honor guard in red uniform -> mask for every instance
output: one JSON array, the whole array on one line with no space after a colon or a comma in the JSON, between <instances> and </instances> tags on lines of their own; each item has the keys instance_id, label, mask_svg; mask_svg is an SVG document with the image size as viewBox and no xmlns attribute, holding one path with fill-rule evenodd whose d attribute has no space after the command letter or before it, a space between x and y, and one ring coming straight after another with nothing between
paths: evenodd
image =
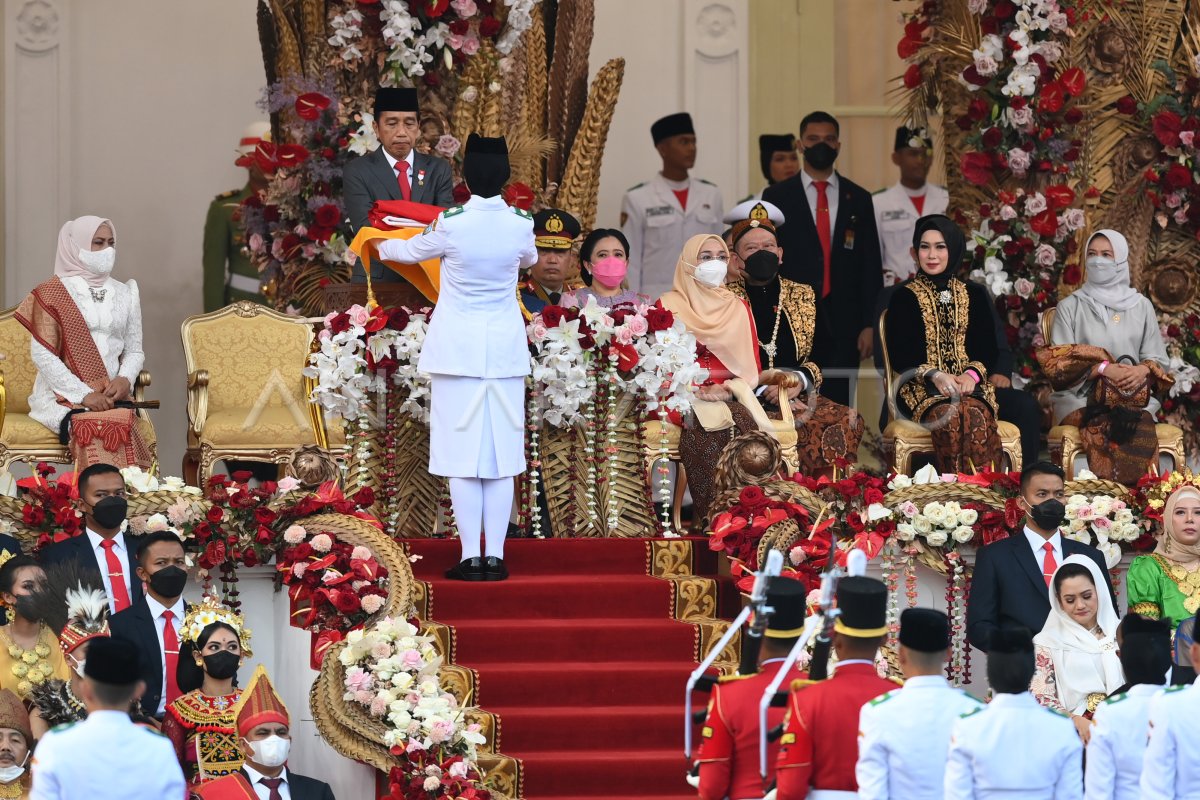
<instances>
[{"instance_id":1,"label":"honor guard in red uniform","mask_svg":"<svg viewBox=\"0 0 1200 800\"><path fill-rule=\"evenodd\" d=\"M897 682L879 677L873 660L886 632L887 589L882 581L865 577L847 577L838 582L837 604L840 614L836 621L832 645L838 659L833 676L819 683L793 682L777 764L777 800L827 800L857 798L856 766L859 712L864 704L897 686Z\"/></svg>"},{"instance_id":2,"label":"honor guard in red uniform","mask_svg":"<svg viewBox=\"0 0 1200 800\"><path fill-rule=\"evenodd\" d=\"M766 604L773 608L763 640L758 672L750 675L723 678L713 691L704 725L699 753L699 797L703 800L746 800L763 797L763 782L759 770L759 706L761 698L802 631L806 613L806 587L798 581L788 578L771 578ZM768 726L775 727L783 720L784 709L771 707L768 711ZM769 744L768 764L773 765L779 747L777 742ZM805 674L794 667L785 686L790 685L791 680L806 678Z\"/></svg>"}]
</instances>

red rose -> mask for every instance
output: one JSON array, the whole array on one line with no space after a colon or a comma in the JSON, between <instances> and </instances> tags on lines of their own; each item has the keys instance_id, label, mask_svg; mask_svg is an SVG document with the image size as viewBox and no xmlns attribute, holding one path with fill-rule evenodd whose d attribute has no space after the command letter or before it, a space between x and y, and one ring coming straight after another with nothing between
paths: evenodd
<instances>
[{"instance_id":1,"label":"red rose","mask_svg":"<svg viewBox=\"0 0 1200 800\"><path fill-rule=\"evenodd\" d=\"M23 521L28 525L34 527L40 527L43 523L45 519L45 512L39 507L26 505L23 509Z\"/></svg>"},{"instance_id":2,"label":"red rose","mask_svg":"<svg viewBox=\"0 0 1200 800\"><path fill-rule=\"evenodd\" d=\"M1078 97L1082 95L1086 87L1086 76L1083 70L1078 67L1071 67L1060 76L1058 82L1069 95L1073 97Z\"/></svg>"},{"instance_id":3,"label":"red rose","mask_svg":"<svg viewBox=\"0 0 1200 800\"><path fill-rule=\"evenodd\" d=\"M996 148L1001 144L1003 136L1002 131L997 127L993 126L984 131L982 135L982 142L986 148Z\"/></svg>"},{"instance_id":4,"label":"red rose","mask_svg":"<svg viewBox=\"0 0 1200 800\"><path fill-rule=\"evenodd\" d=\"M1030 221L1030 226L1033 231L1044 238L1051 238L1056 235L1058 227L1058 221L1056 213L1052 209L1047 209L1033 217Z\"/></svg>"},{"instance_id":5,"label":"red rose","mask_svg":"<svg viewBox=\"0 0 1200 800\"><path fill-rule=\"evenodd\" d=\"M985 186L992 180L992 158L988 153L968 152L962 156L960 163L960 170L967 181L978 186Z\"/></svg>"},{"instance_id":6,"label":"red rose","mask_svg":"<svg viewBox=\"0 0 1200 800\"><path fill-rule=\"evenodd\" d=\"M992 11L993 15L1000 20L1004 20L1010 18L1016 13L1016 9L1011 0L998 0Z\"/></svg>"},{"instance_id":7,"label":"red rose","mask_svg":"<svg viewBox=\"0 0 1200 800\"><path fill-rule=\"evenodd\" d=\"M455 204L462 204L468 201L471 197L471 193L464 182L460 182L454 186L452 193L452 199Z\"/></svg>"},{"instance_id":8,"label":"red rose","mask_svg":"<svg viewBox=\"0 0 1200 800\"><path fill-rule=\"evenodd\" d=\"M259 557L257 551L252 547L248 547L241 553L241 562L247 567L253 567L259 564Z\"/></svg>"},{"instance_id":9,"label":"red rose","mask_svg":"<svg viewBox=\"0 0 1200 800\"><path fill-rule=\"evenodd\" d=\"M1065 121L1069 124L1076 125L1083 120L1083 112L1077 107L1073 107L1068 109L1064 116Z\"/></svg>"},{"instance_id":10,"label":"red rose","mask_svg":"<svg viewBox=\"0 0 1200 800\"><path fill-rule=\"evenodd\" d=\"M299 96L295 103L295 109L298 116L306 121L316 121L320 116L322 111L329 107L331 102L329 98L317 92L309 92Z\"/></svg>"},{"instance_id":11,"label":"red rose","mask_svg":"<svg viewBox=\"0 0 1200 800\"><path fill-rule=\"evenodd\" d=\"M674 324L674 318L672 313L668 310L656 305L648 309L646 313L646 319L649 333L653 333L669 329Z\"/></svg>"},{"instance_id":12,"label":"red rose","mask_svg":"<svg viewBox=\"0 0 1200 800\"><path fill-rule=\"evenodd\" d=\"M431 71L427 71L422 77L423 82L428 86L435 87L440 85L441 81L436 72Z\"/></svg>"},{"instance_id":13,"label":"red rose","mask_svg":"<svg viewBox=\"0 0 1200 800\"><path fill-rule=\"evenodd\" d=\"M309 239L316 243L323 244L329 241L335 231L331 228L314 225L308 229L307 234Z\"/></svg>"},{"instance_id":14,"label":"red rose","mask_svg":"<svg viewBox=\"0 0 1200 800\"><path fill-rule=\"evenodd\" d=\"M459 19L449 23L449 30L451 34L461 36L466 34L469 29L469 22L465 20Z\"/></svg>"},{"instance_id":15,"label":"red rose","mask_svg":"<svg viewBox=\"0 0 1200 800\"><path fill-rule=\"evenodd\" d=\"M1192 185L1193 181L1192 171L1180 163L1176 162L1169 167L1164 176L1166 184L1172 189L1178 189L1187 187Z\"/></svg>"},{"instance_id":16,"label":"red rose","mask_svg":"<svg viewBox=\"0 0 1200 800\"><path fill-rule=\"evenodd\" d=\"M871 487L864 490L863 497L864 504L869 505L883 502L883 492L877 488Z\"/></svg>"},{"instance_id":17,"label":"red rose","mask_svg":"<svg viewBox=\"0 0 1200 800\"><path fill-rule=\"evenodd\" d=\"M565 314L565 309L557 305L547 305L541 312L541 317L544 325L548 328L553 328L558 326Z\"/></svg>"},{"instance_id":18,"label":"red rose","mask_svg":"<svg viewBox=\"0 0 1200 800\"><path fill-rule=\"evenodd\" d=\"M856 482L848 478L837 481L835 485L837 492L843 496L849 498L857 497L860 493L860 488Z\"/></svg>"},{"instance_id":19,"label":"red rose","mask_svg":"<svg viewBox=\"0 0 1200 800\"><path fill-rule=\"evenodd\" d=\"M1043 193L1051 210L1058 211L1068 208L1075 201L1075 192L1069 187L1064 184L1050 185Z\"/></svg>"},{"instance_id":20,"label":"red rose","mask_svg":"<svg viewBox=\"0 0 1200 800\"><path fill-rule=\"evenodd\" d=\"M356 594L351 591L342 591L330 592L330 598L333 604L338 611L343 614L352 614L361 610L361 602Z\"/></svg>"},{"instance_id":21,"label":"red rose","mask_svg":"<svg viewBox=\"0 0 1200 800\"><path fill-rule=\"evenodd\" d=\"M206 516L207 521L213 524L218 524L224 519L224 511L218 506L213 506L207 511Z\"/></svg>"},{"instance_id":22,"label":"red rose","mask_svg":"<svg viewBox=\"0 0 1200 800\"><path fill-rule=\"evenodd\" d=\"M390 310L388 314L387 327L393 330L402 331L409 323L411 318L409 313L404 308L396 308Z\"/></svg>"},{"instance_id":23,"label":"red rose","mask_svg":"<svg viewBox=\"0 0 1200 800\"><path fill-rule=\"evenodd\" d=\"M743 488L740 493L738 502L751 508L757 508L766 504L767 500L763 490L758 486L751 485Z\"/></svg>"},{"instance_id":24,"label":"red rose","mask_svg":"<svg viewBox=\"0 0 1200 800\"><path fill-rule=\"evenodd\" d=\"M1179 115L1168 110L1158 112L1153 118L1152 125L1154 134L1163 146L1170 147L1177 147L1180 143L1179 133L1182 127L1182 121Z\"/></svg>"},{"instance_id":25,"label":"red rose","mask_svg":"<svg viewBox=\"0 0 1200 800\"><path fill-rule=\"evenodd\" d=\"M297 253L303 245L303 241L299 236L294 233L289 233L282 239L281 248L284 259L290 259L295 257Z\"/></svg>"},{"instance_id":26,"label":"red rose","mask_svg":"<svg viewBox=\"0 0 1200 800\"><path fill-rule=\"evenodd\" d=\"M365 508L375 504L375 496L373 490L369 487L364 487L354 494L352 498L356 506Z\"/></svg>"},{"instance_id":27,"label":"red rose","mask_svg":"<svg viewBox=\"0 0 1200 800\"><path fill-rule=\"evenodd\" d=\"M350 329L350 319L348 313L343 312L336 315L330 319L328 324L332 334L337 335Z\"/></svg>"},{"instance_id":28,"label":"red rose","mask_svg":"<svg viewBox=\"0 0 1200 800\"><path fill-rule=\"evenodd\" d=\"M1061 85L1056 82L1052 82L1043 87L1038 102L1038 107L1041 112L1055 113L1061 110L1064 104L1066 97L1066 93Z\"/></svg>"},{"instance_id":29,"label":"red rose","mask_svg":"<svg viewBox=\"0 0 1200 800\"><path fill-rule=\"evenodd\" d=\"M488 16L480 22L479 31L481 37L493 37L497 35L501 28L501 24L497 18Z\"/></svg>"},{"instance_id":30,"label":"red rose","mask_svg":"<svg viewBox=\"0 0 1200 800\"><path fill-rule=\"evenodd\" d=\"M981 121L988 115L988 106L986 102L977 97L968 105L967 116L973 121Z\"/></svg>"},{"instance_id":31,"label":"red rose","mask_svg":"<svg viewBox=\"0 0 1200 800\"><path fill-rule=\"evenodd\" d=\"M1116 107L1119 113L1126 115L1132 115L1137 113L1138 107L1136 100L1130 95L1125 95L1116 101Z\"/></svg>"},{"instance_id":32,"label":"red rose","mask_svg":"<svg viewBox=\"0 0 1200 800\"><path fill-rule=\"evenodd\" d=\"M263 218L266 223L274 223L280 221L280 213L277 206L273 205L265 205L263 208Z\"/></svg>"},{"instance_id":33,"label":"red rose","mask_svg":"<svg viewBox=\"0 0 1200 800\"><path fill-rule=\"evenodd\" d=\"M903 83L906 88L911 89L915 88L921 84L922 80L920 64L912 64L906 70L903 76Z\"/></svg>"},{"instance_id":34,"label":"red rose","mask_svg":"<svg viewBox=\"0 0 1200 800\"><path fill-rule=\"evenodd\" d=\"M324 204L316 209L314 213L314 220L317 226L331 228L336 227L341 218L341 211L335 204Z\"/></svg>"},{"instance_id":35,"label":"red rose","mask_svg":"<svg viewBox=\"0 0 1200 800\"><path fill-rule=\"evenodd\" d=\"M1066 266L1063 273L1063 282L1068 285L1078 285L1082 280L1082 275L1080 267L1077 263L1071 263Z\"/></svg>"},{"instance_id":36,"label":"red rose","mask_svg":"<svg viewBox=\"0 0 1200 800\"><path fill-rule=\"evenodd\" d=\"M237 470L232 473L231 477L235 482L245 484L253 478L253 472L248 470Z\"/></svg>"},{"instance_id":37,"label":"red rose","mask_svg":"<svg viewBox=\"0 0 1200 800\"><path fill-rule=\"evenodd\" d=\"M897 48L898 56L905 61L915 55L925 43L920 39L914 39L907 36L899 41Z\"/></svg>"}]
</instances>

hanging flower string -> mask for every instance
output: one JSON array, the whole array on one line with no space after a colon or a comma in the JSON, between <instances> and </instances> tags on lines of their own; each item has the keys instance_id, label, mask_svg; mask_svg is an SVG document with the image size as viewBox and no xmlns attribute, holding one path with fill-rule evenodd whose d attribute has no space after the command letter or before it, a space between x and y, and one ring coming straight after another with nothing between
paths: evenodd
<instances>
[{"instance_id":1,"label":"hanging flower string","mask_svg":"<svg viewBox=\"0 0 1200 800\"><path fill-rule=\"evenodd\" d=\"M617 441L617 433L618 421L617 412L619 396L617 369L618 356L615 350L610 350L605 378L606 388L606 439L605 450L607 469L606 492L606 507L608 511L607 532L610 536L618 527L620 519L620 497L616 493L619 448Z\"/></svg>"},{"instance_id":2,"label":"hanging flower string","mask_svg":"<svg viewBox=\"0 0 1200 800\"><path fill-rule=\"evenodd\" d=\"M540 410L540 394L535 381L529 380L527 422L528 434L527 441L527 460L528 470L526 504L529 523L528 529L534 538L544 538L542 527L542 515L539 500L541 476L540 432L542 425Z\"/></svg>"},{"instance_id":3,"label":"hanging flower string","mask_svg":"<svg viewBox=\"0 0 1200 800\"><path fill-rule=\"evenodd\" d=\"M661 531L664 536L672 536L674 533L672 529L672 503L670 479L669 452L669 442L667 424L669 414L664 403L658 407L659 427L660 432L658 458L655 463L655 469L659 477L659 501L661 505Z\"/></svg>"},{"instance_id":4,"label":"hanging flower string","mask_svg":"<svg viewBox=\"0 0 1200 800\"><path fill-rule=\"evenodd\" d=\"M888 600L886 617L888 629L886 645L893 648L896 644L899 630L899 575L896 570L897 543L893 540L888 542L880 553L882 573L887 589Z\"/></svg>"}]
</instances>

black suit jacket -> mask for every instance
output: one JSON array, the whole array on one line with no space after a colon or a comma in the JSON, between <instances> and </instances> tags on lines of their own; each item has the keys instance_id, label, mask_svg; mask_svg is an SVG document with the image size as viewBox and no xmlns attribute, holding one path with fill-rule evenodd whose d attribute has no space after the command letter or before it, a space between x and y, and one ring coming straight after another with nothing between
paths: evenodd
<instances>
[{"instance_id":1,"label":"black suit jacket","mask_svg":"<svg viewBox=\"0 0 1200 800\"><path fill-rule=\"evenodd\" d=\"M1024 626L1036 635L1042 629L1051 610L1048 591L1041 567L1022 529L1013 535L983 547L977 552L967 609L967 632L970 643L986 653L991 633L1001 628ZM1103 555L1096 548L1062 537L1063 556L1082 555L1089 557L1099 565L1114 608L1120 613Z\"/></svg>"},{"instance_id":2,"label":"black suit jacket","mask_svg":"<svg viewBox=\"0 0 1200 800\"><path fill-rule=\"evenodd\" d=\"M0 534L0 552L11 553L13 556L22 554L22 549L18 540L10 535L4 534ZM0 625L5 625L9 622L8 614L6 609L0 609Z\"/></svg>"},{"instance_id":3,"label":"black suit jacket","mask_svg":"<svg viewBox=\"0 0 1200 800\"><path fill-rule=\"evenodd\" d=\"M138 651L140 676L147 686L140 702L142 712L149 717L157 717L157 710L162 696L163 676L163 654L160 648L157 628L145 596L140 601L133 603L131 607L112 616L109 621L112 635L133 643Z\"/></svg>"},{"instance_id":4,"label":"black suit jacket","mask_svg":"<svg viewBox=\"0 0 1200 800\"><path fill-rule=\"evenodd\" d=\"M831 235L830 295L822 299L824 258L801 173L764 189L762 199L778 206L787 219L777 235L784 252L780 276L812 286L818 299L817 324L826 335L818 338L823 352L814 352L812 360L822 367L853 367L858 364L857 339L861 330L875 327L873 317L877 296L883 285L881 251L871 194L839 173L838 208Z\"/></svg>"},{"instance_id":5,"label":"black suit jacket","mask_svg":"<svg viewBox=\"0 0 1200 800\"><path fill-rule=\"evenodd\" d=\"M101 571L107 571L107 566L101 564L92 549L90 539L86 532L50 546L42 552L40 559L45 566L77 560L86 572L93 574L97 586L103 587ZM142 583L135 573L137 565L136 555L140 539L127 532L123 534L129 564L130 598L131 608L143 603L144 593Z\"/></svg>"},{"instance_id":6,"label":"black suit jacket","mask_svg":"<svg viewBox=\"0 0 1200 800\"><path fill-rule=\"evenodd\" d=\"M381 147L348 163L343 172L343 186L344 204L353 232L367 224L369 211L376 200L401 200L396 173L389 165ZM410 186L412 201L445 207L453 205L453 181L449 163L441 158L416 152L414 156L414 175ZM371 281L398 282L404 280L392 270L378 263L372 263ZM352 280L356 282L365 282L361 261L355 265ZM422 170L425 174L423 180L417 180Z\"/></svg>"}]
</instances>

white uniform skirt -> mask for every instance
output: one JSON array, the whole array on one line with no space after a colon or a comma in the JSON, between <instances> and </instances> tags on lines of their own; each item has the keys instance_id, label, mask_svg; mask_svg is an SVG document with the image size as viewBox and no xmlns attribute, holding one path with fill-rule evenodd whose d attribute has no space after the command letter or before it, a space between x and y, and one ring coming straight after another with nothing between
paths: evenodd
<instances>
[{"instance_id":1,"label":"white uniform skirt","mask_svg":"<svg viewBox=\"0 0 1200 800\"><path fill-rule=\"evenodd\" d=\"M487 379L433 373L431 377L430 421L430 473L445 477L497 479L523 474L526 468L524 444L525 378L521 376Z\"/></svg>"}]
</instances>

